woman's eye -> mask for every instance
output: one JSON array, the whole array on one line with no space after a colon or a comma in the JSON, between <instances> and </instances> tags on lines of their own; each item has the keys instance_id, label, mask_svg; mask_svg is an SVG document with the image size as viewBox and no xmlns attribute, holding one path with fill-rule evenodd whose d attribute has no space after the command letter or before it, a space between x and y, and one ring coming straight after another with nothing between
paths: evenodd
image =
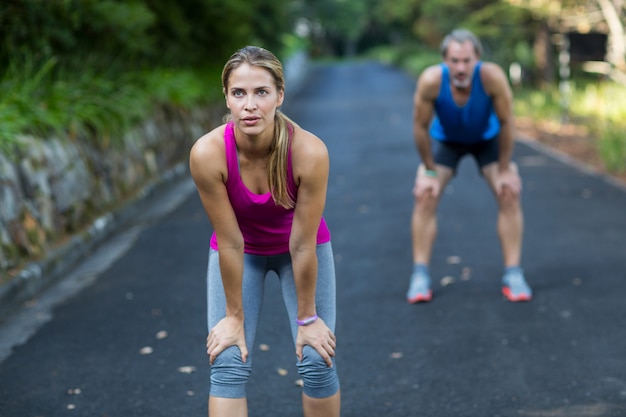
<instances>
[{"instance_id":1,"label":"woman's eye","mask_svg":"<svg viewBox=\"0 0 626 417\"><path fill-rule=\"evenodd\" d=\"M263 96L264 95L268 94L267 90L260 90L259 89L258 94Z\"/></svg>"},{"instance_id":2,"label":"woman's eye","mask_svg":"<svg viewBox=\"0 0 626 417\"><path fill-rule=\"evenodd\" d=\"M233 96L238 97L239 97L243 96L243 92L240 90L236 90L232 92Z\"/></svg>"}]
</instances>

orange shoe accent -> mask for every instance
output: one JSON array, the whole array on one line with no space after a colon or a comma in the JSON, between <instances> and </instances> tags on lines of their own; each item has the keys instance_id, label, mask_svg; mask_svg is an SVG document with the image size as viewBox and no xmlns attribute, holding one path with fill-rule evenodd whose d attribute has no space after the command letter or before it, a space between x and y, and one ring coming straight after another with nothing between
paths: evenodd
<instances>
[{"instance_id":1,"label":"orange shoe accent","mask_svg":"<svg viewBox=\"0 0 626 417\"><path fill-rule=\"evenodd\" d=\"M427 302L431 301L432 297L432 290L428 290L430 291L426 294L419 294L416 296L412 298L407 298L408 303L413 304L415 304L421 302Z\"/></svg>"},{"instance_id":2,"label":"orange shoe accent","mask_svg":"<svg viewBox=\"0 0 626 417\"><path fill-rule=\"evenodd\" d=\"M513 295L509 287L504 286L503 288L502 286L502 292L503 294L509 301L514 302L525 302L530 301L532 300L532 296L528 294Z\"/></svg>"}]
</instances>

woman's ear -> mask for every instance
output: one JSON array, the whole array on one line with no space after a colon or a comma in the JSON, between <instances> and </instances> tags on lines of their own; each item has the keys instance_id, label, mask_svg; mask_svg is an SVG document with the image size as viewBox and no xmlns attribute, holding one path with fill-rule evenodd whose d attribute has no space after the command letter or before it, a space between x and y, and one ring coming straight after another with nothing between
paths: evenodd
<instances>
[{"instance_id":1,"label":"woman's ear","mask_svg":"<svg viewBox=\"0 0 626 417\"><path fill-rule=\"evenodd\" d=\"M279 90L278 92L278 96L277 107L280 107L282 104L284 100L284 90Z\"/></svg>"},{"instance_id":2,"label":"woman's ear","mask_svg":"<svg viewBox=\"0 0 626 417\"><path fill-rule=\"evenodd\" d=\"M226 103L226 106L229 110L230 108L228 102L228 96L225 88L223 88L223 92Z\"/></svg>"}]
</instances>

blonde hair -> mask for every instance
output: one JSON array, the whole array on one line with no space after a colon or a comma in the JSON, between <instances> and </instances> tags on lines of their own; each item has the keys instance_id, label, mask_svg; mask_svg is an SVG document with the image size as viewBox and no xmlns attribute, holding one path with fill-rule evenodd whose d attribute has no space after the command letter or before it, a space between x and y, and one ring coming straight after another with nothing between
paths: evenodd
<instances>
[{"instance_id":1,"label":"blonde hair","mask_svg":"<svg viewBox=\"0 0 626 417\"><path fill-rule=\"evenodd\" d=\"M287 181L288 173L288 162L289 138L294 130L295 123L285 115L277 108L274 120L274 135L270 150L268 165L268 180L273 200L276 204L286 208L293 208L295 204L295 197L290 194ZM284 73L281 63L273 53L260 47L252 46L247 46L235 52L226 63L222 72L222 86L225 93L228 89L228 83L231 72L244 63L267 70L274 80L277 90L284 93L285 87ZM231 114L225 115L225 121L231 121Z\"/></svg>"}]
</instances>

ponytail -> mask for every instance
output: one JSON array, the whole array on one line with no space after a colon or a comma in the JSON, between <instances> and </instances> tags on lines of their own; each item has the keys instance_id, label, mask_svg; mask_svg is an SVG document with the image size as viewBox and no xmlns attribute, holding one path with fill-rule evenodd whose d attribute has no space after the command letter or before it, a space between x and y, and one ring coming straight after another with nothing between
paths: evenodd
<instances>
[{"instance_id":1,"label":"ponytail","mask_svg":"<svg viewBox=\"0 0 626 417\"><path fill-rule=\"evenodd\" d=\"M295 196L291 195L288 184L288 163L290 144L290 138L293 134L296 124L278 109L275 116L274 138L270 152L268 164L268 180L272 196L275 204L290 209L295 207Z\"/></svg>"}]
</instances>

